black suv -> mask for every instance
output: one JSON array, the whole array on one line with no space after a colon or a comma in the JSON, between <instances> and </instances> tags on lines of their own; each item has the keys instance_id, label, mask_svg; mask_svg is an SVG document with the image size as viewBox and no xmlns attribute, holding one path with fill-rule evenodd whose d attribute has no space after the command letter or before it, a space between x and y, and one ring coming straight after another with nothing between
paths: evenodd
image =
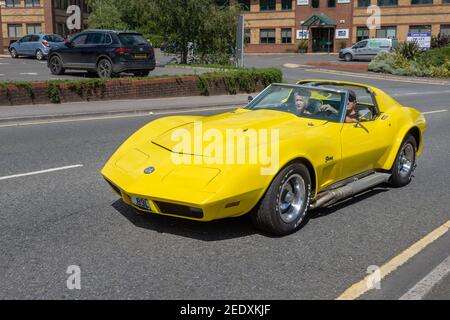
<instances>
[{"instance_id":1,"label":"black suv","mask_svg":"<svg viewBox=\"0 0 450 320\"><path fill-rule=\"evenodd\" d=\"M75 36L63 46L50 51L48 57L48 66L52 74L57 75L63 75L66 69L72 69L85 70L89 73L103 78L107 77L111 77L122 72L127 72L132 73L136 76L147 76L149 72L155 69L155 57L154 50L151 46L140 33L105 30L87 30Z\"/></svg>"}]
</instances>

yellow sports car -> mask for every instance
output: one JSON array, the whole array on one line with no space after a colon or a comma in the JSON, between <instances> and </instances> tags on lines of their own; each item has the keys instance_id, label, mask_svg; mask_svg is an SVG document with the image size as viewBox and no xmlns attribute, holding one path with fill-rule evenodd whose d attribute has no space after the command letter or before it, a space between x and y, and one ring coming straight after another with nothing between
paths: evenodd
<instances>
[{"instance_id":1,"label":"yellow sports car","mask_svg":"<svg viewBox=\"0 0 450 320\"><path fill-rule=\"evenodd\" d=\"M101 172L104 178L125 203L142 213L167 215L202 221L241 216L250 212L256 227L272 234L285 235L294 232L302 226L308 210L332 205L341 200L383 183L398 187L409 183L422 149L422 135L426 128L425 118L417 109L403 106L381 90L364 84L325 80L304 80L294 84L272 84L242 108L222 114L210 116L175 116L163 118L151 122L132 135L111 157Z\"/></svg>"}]
</instances>

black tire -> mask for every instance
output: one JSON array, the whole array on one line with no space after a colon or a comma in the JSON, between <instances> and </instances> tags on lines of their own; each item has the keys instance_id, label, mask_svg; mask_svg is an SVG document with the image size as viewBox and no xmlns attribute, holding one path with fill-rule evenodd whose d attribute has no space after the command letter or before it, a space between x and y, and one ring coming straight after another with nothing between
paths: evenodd
<instances>
[{"instance_id":1,"label":"black tire","mask_svg":"<svg viewBox=\"0 0 450 320\"><path fill-rule=\"evenodd\" d=\"M61 59L57 56L55 55L50 58L49 65L50 70L53 75L62 75L65 73L65 69L63 68L63 64Z\"/></svg>"},{"instance_id":2,"label":"black tire","mask_svg":"<svg viewBox=\"0 0 450 320\"><path fill-rule=\"evenodd\" d=\"M344 56L344 60L347 62L349 62L353 60L352 54L348 53L347 52Z\"/></svg>"},{"instance_id":3,"label":"black tire","mask_svg":"<svg viewBox=\"0 0 450 320\"><path fill-rule=\"evenodd\" d=\"M36 52L35 56L38 61L41 61L45 59L45 56L43 52L42 52L39 48Z\"/></svg>"},{"instance_id":4,"label":"black tire","mask_svg":"<svg viewBox=\"0 0 450 320\"><path fill-rule=\"evenodd\" d=\"M149 76L150 72L150 71L145 70L143 71L133 72L134 76L139 77L145 77Z\"/></svg>"},{"instance_id":5,"label":"black tire","mask_svg":"<svg viewBox=\"0 0 450 320\"><path fill-rule=\"evenodd\" d=\"M415 139L412 135L408 134L403 141L399 150L391 172L392 176L390 182L393 187L401 187L405 186L409 184L412 178L412 174L415 168L416 164L417 147L417 143Z\"/></svg>"},{"instance_id":6,"label":"black tire","mask_svg":"<svg viewBox=\"0 0 450 320\"><path fill-rule=\"evenodd\" d=\"M306 166L300 163L294 163L289 165L280 171L272 182L269 188L255 210L252 213L252 220L255 227L268 233L281 236L290 234L296 231L306 223L306 216L309 206L311 198L311 178L308 170ZM294 190L295 181L303 181L303 187L298 189L298 193L289 192L287 189ZM298 208L298 213L290 217L289 210ZM297 196L302 201L293 205L292 203ZM287 200L288 196L291 200ZM300 191L302 188L304 192Z\"/></svg>"},{"instance_id":7,"label":"black tire","mask_svg":"<svg viewBox=\"0 0 450 320\"><path fill-rule=\"evenodd\" d=\"M114 76L113 69L113 67L111 61L107 59L102 59L98 62L97 67L97 73L100 78L110 78Z\"/></svg>"},{"instance_id":8,"label":"black tire","mask_svg":"<svg viewBox=\"0 0 450 320\"><path fill-rule=\"evenodd\" d=\"M17 59L19 57L17 53L16 49L12 48L10 51L10 54L13 59Z\"/></svg>"}]
</instances>

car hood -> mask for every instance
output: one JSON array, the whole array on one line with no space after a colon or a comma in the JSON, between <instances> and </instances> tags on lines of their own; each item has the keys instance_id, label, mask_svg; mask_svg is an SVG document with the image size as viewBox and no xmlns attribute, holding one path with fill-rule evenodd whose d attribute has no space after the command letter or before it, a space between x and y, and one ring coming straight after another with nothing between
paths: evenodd
<instances>
[{"instance_id":1,"label":"car hood","mask_svg":"<svg viewBox=\"0 0 450 320\"><path fill-rule=\"evenodd\" d=\"M229 143L229 139L226 139L227 134L245 134L249 135L254 134L265 134L270 135L270 130L277 129L277 136L281 140L291 136L294 130L298 135L299 132L323 125L328 122L324 120L304 119L287 112L268 110L259 110L255 111L244 109L238 109L235 111L216 116L206 117L198 121L188 122L170 129L158 136L152 139L152 143L173 152L179 152L177 148L182 140L191 144L191 149L196 151L189 154L203 155L202 151L194 146L199 136L205 145L208 141L212 141L212 136L220 135L225 143ZM268 140L258 139L249 141L250 147L259 145L264 142L270 141L270 137ZM190 141L185 140L190 136Z\"/></svg>"}]
</instances>

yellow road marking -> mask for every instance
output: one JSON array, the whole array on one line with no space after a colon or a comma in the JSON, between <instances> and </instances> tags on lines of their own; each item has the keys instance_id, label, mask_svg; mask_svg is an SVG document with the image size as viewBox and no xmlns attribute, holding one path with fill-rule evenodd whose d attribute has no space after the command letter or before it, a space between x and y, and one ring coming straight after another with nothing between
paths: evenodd
<instances>
[{"instance_id":1,"label":"yellow road marking","mask_svg":"<svg viewBox=\"0 0 450 320\"><path fill-rule=\"evenodd\" d=\"M418 241L382 266L380 269L381 280L394 271L420 252L426 247L448 232L450 228L450 220L445 223ZM356 283L342 293L336 300L352 300L356 299L371 289L367 285L371 280L371 275L368 275L362 280Z\"/></svg>"}]
</instances>

